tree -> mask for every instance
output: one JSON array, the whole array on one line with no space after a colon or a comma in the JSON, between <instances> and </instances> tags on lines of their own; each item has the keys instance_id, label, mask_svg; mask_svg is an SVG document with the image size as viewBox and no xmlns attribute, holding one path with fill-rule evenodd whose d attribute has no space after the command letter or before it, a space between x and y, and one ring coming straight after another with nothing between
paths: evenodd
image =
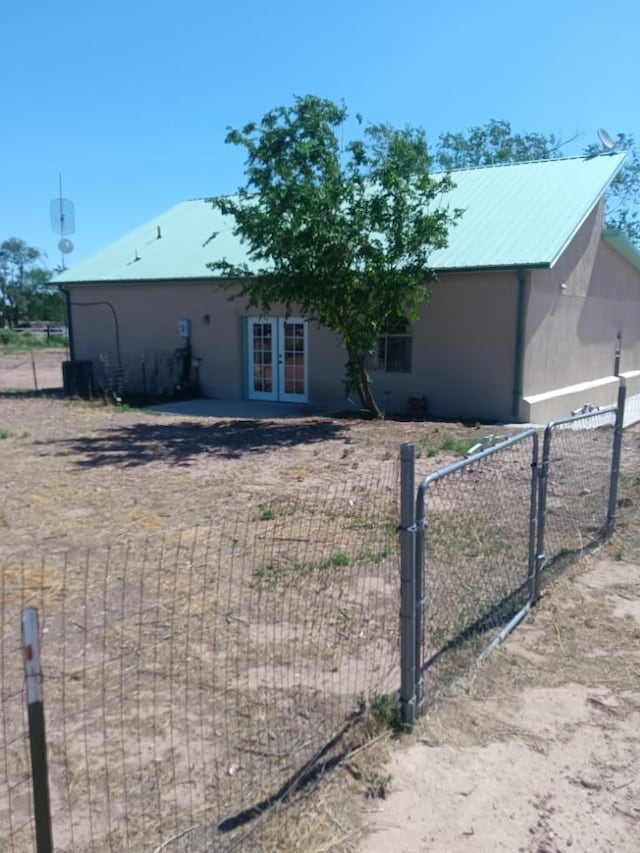
<instances>
[{"instance_id":1,"label":"tree","mask_svg":"<svg viewBox=\"0 0 640 853\"><path fill-rule=\"evenodd\" d=\"M462 168L545 159L562 156L562 148L566 144L552 134L531 133L521 134L513 133L509 121L491 119L486 125L472 128L465 132L441 134L436 151L436 161L440 167L448 170Z\"/></svg>"},{"instance_id":2,"label":"tree","mask_svg":"<svg viewBox=\"0 0 640 853\"><path fill-rule=\"evenodd\" d=\"M606 227L622 231L640 250L640 153L635 144L634 137L619 133L613 150L627 152L627 157L623 166L612 181L607 194L607 200L605 212L605 221ZM601 153L601 147L595 143L585 149L585 156L595 156Z\"/></svg>"},{"instance_id":3,"label":"tree","mask_svg":"<svg viewBox=\"0 0 640 853\"><path fill-rule=\"evenodd\" d=\"M229 129L226 142L246 149L246 185L234 196L209 199L215 208L235 219L234 233L246 243L252 267L231 265L221 258L208 265L241 289L239 295L267 315L273 304L282 304L289 315L294 310L336 332L342 338L347 352L345 383L348 391L356 391L362 407L379 416L365 364L386 327L401 318L416 318L418 306L426 301L434 274L427 264L430 251L446 245L448 228L460 214L438 203L452 185L448 175L434 180L429 173L431 163L423 130L408 128L398 131L383 123L366 127L361 137L341 146L338 136L348 115L345 107L312 95L295 98L292 106L274 108L257 124L252 122L240 130Z\"/></svg>"},{"instance_id":4,"label":"tree","mask_svg":"<svg viewBox=\"0 0 640 853\"><path fill-rule=\"evenodd\" d=\"M436 148L435 161L440 168L450 169L555 158L564 156L564 149L571 140L562 140L553 134L529 133L524 134L514 133L508 121L492 119L483 126L473 127L464 132L441 134ZM605 225L623 231L630 240L640 247L640 153L636 147L634 137L619 133L613 150L627 152L626 161L610 185L605 210ZM586 147L583 153L587 158L602 154L602 147L595 143Z\"/></svg>"},{"instance_id":5,"label":"tree","mask_svg":"<svg viewBox=\"0 0 640 853\"><path fill-rule=\"evenodd\" d=\"M44 257L39 250L30 246L22 239L11 237L0 244L0 325L16 326L22 322L35 319L59 322L64 318L64 306L60 293L49 284L51 276L51 272L39 264Z\"/></svg>"}]
</instances>

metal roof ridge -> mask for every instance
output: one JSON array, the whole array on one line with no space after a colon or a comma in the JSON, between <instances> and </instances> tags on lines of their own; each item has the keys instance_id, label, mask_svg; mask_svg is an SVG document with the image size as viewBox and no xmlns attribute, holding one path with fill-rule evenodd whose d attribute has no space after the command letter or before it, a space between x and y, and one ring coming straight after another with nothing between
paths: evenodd
<instances>
[{"instance_id":1,"label":"metal roof ridge","mask_svg":"<svg viewBox=\"0 0 640 853\"><path fill-rule=\"evenodd\" d=\"M575 155L564 157L556 157L542 158L535 160L528 160L512 162L492 163L463 167L459 167L448 170L441 170L432 172L433 175L439 175L454 174L462 172L471 172L488 170L493 169L512 168L545 163L555 163L573 161L585 161L594 160L603 157L610 157L623 155L623 160L627 155L626 151L619 152L615 151L607 152L604 151L595 155Z\"/></svg>"}]
</instances>

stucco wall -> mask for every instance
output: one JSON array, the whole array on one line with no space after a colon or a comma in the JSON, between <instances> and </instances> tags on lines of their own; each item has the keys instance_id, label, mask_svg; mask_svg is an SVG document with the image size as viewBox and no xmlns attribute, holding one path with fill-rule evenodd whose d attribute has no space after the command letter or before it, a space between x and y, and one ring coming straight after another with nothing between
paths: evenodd
<instances>
[{"instance_id":1,"label":"stucco wall","mask_svg":"<svg viewBox=\"0 0 640 853\"><path fill-rule=\"evenodd\" d=\"M478 273L468 276L446 275L433 284L430 303L421 310L419 320L412 325L413 339L413 361L411 374L373 373L374 387L378 398L388 409L401 411L406 408L409 397L426 396L430 413L436 416L473 418L489 420L508 420L511 416L516 319L517 283L515 273Z\"/></svg>"},{"instance_id":2,"label":"stucco wall","mask_svg":"<svg viewBox=\"0 0 640 853\"><path fill-rule=\"evenodd\" d=\"M116 337L116 317L122 363L133 381L140 373L141 353L170 355L184 344L177 330L177 320L184 317L191 320L193 355L201 360L203 387L206 394L226 399L241 399L243 392L243 376L240 355L242 348L242 313L240 304L229 302L225 293L215 291L209 283L173 283L70 287L74 352L75 359L89 359L97 363L100 355L106 352L112 360L117 358ZM148 371L153 370L153 364L148 364Z\"/></svg>"},{"instance_id":3,"label":"stucco wall","mask_svg":"<svg viewBox=\"0 0 640 853\"><path fill-rule=\"evenodd\" d=\"M431 303L423 309L419 320L412 325L412 372L408 374L373 371L374 392L381 407L389 411L405 411L410 397L426 396L431 414L486 419L509 419L511 412L517 281L513 273L466 276L447 276L433 285ZM179 318L191 319L193 355L201 360L200 375L204 395L228 400L241 399L245 393L243 338L243 317L259 313L247 311L242 300L229 301L226 293L215 290L209 282L70 287L75 358L93 360L99 373L98 357L104 352L116 361L116 318L121 359L128 374L140 386L142 352L170 354L183 344L175 325ZM316 324L309 323L309 404L332 409L357 405L356 399L347 399L343 383L346 352L338 337ZM282 316L283 312L274 307L272 316ZM147 384L151 366L147 363Z\"/></svg>"},{"instance_id":4,"label":"stucco wall","mask_svg":"<svg viewBox=\"0 0 640 853\"><path fill-rule=\"evenodd\" d=\"M621 371L640 367L640 274L601 239L603 208L599 205L587 219L567 250L552 270L532 270L527 305L522 417L538 422L565 415L579 405L589 403L600 405L615 402L616 383L602 381L613 376L617 334L622 333Z\"/></svg>"}]
</instances>

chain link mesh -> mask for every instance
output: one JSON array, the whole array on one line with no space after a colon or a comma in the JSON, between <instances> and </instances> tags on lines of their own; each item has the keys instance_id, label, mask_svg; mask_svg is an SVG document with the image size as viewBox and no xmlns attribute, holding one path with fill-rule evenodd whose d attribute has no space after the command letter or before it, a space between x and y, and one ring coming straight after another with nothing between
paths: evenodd
<instances>
[{"instance_id":1,"label":"chain link mesh","mask_svg":"<svg viewBox=\"0 0 640 853\"><path fill-rule=\"evenodd\" d=\"M616 411L595 412L546 427L542 466L547 465L544 511L544 555L543 574L562 565L569 559L602 540L606 529Z\"/></svg>"},{"instance_id":2,"label":"chain link mesh","mask_svg":"<svg viewBox=\"0 0 640 853\"><path fill-rule=\"evenodd\" d=\"M433 697L466 668L470 661L495 633L496 628L505 624L526 603L530 553L529 549L531 516L532 468L536 437L530 434L504 448L497 448L489 455L476 460L472 457L452 470L445 469L428 486L425 497L426 528L424 553L423 580L425 603L422 619L421 662L425 670L426 694Z\"/></svg>"}]
</instances>

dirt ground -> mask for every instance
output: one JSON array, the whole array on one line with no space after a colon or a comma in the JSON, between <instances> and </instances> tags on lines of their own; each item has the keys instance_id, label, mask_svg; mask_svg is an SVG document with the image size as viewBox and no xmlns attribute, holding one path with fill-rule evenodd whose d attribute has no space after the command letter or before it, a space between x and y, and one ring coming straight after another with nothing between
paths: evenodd
<instances>
[{"instance_id":1,"label":"dirt ground","mask_svg":"<svg viewBox=\"0 0 640 853\"><path fill-rule=\"evenodd\" d=\"M640 832L640 479L627 465L621 486L620 521L613 541L549 586L538 608L497 651L460 681L400 744L385 736L332 773L317 789L261 829L264 851L341 851L414 853L456 851L636 851ZM142 533L178 529L215 519L217 512L263 500L267 496L316 487L372 470L397 455L402 441L414 441L421 450L420 474L446 464L451 458L438 450L443 436L482 437L483 428L457 425L327 418L259 422L206 421L64 400L59 394L34 394L34 364L28 354L0 357L0 558L10 553L91 546ZM34 357L38 389L60 388L60 353ZM640 432L627 430L624 444L637 454Z\"/></svg>"},{"instance_id":2,"label":"dirt ground","mask_svg":"<svg viewBox=\"0 0 640 853\"><path fill-rule=\"evenodd\" d=\"M525 851L533 853L568 851L637 851L640 828L640 565L629 560L640 558L637 549L618 561L603 553L552 586L538 608L496 652L420 723L410 746L397 750L379 775L390 778L388 798L361 803L365 833L358 852L441 853L448 851Z\"/></svg>"}]
</instances>

